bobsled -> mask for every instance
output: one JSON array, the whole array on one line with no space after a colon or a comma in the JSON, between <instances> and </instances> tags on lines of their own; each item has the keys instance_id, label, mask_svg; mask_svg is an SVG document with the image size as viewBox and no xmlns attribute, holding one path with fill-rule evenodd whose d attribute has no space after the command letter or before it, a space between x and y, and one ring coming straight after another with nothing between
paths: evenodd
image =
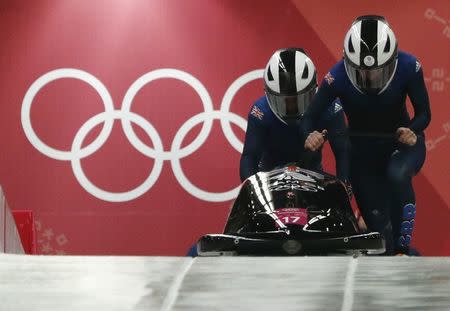
<instances>
[{"instance_id":1,"label":"bobsled","mask_svg":"<svg viewBox=\"0 0 450 311\"><path fill-rule=\"evenodd\" d=\"M368 230L357 207L352 205L346 185L334 175L305 169L294 163L266 172L260 172L250 177L243 182L238 195L232 205L223 233L203 235L197 242L197 256L249 255L254 256L331 255L351 255L380 254L385 252L385 242L381 233Z\"/></svg>"}]
</instances>

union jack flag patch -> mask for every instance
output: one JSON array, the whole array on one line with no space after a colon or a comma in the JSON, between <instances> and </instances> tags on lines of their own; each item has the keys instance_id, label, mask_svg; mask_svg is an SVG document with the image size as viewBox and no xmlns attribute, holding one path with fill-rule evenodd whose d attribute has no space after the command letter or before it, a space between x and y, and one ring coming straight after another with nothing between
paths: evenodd
<instances>
[{"instance_id":1,"label":"union jack flag patch","mask_svg":"<svg viewBox=\"0 0 450 311\"><path fill-rule=\"evenodd\" d=\"M325 76L324 78L329 85L331 85L333 83L334 79L334 78L329 71Z\"/></svg>"},{"instance_id":2,"label":"union jack flag patch","mask_svg":"<svg viewBox=\"0 0 450 311\"><path fill-rule=\"evenodd\" d=\"M260 120L262 120L262 119L264 115L264 114L258 107L254 106L251 111L251 115L252 115Z\"/></svg>"}]
</instances>

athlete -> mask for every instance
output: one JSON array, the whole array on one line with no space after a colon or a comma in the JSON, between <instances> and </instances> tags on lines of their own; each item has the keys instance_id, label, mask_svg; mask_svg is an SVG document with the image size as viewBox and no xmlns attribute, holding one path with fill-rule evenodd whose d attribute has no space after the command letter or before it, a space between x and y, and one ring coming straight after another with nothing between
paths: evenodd
<instances>
[{"instance_id":1,"label":"athlete","mask_svg":"<svg viewBox=\"0 0 450 311\"><path fill-rule=\"evenodd\" d=\"M398 50L396 36L384 17L370 15L358 17L351 26L344 39L344 57L327 74L305 115L304 126L306 132L310 133L305 142L305 148L314 151L319 149L324 142L321 125L317 122L335 99L339 98L348 121L350 144L350 179L356 200L367 224L371 230L381 232L386 240L386 254L408 254L415 220L416 202L412 179L420 170L425 160L424 132L431 119L429 100L421 64L413 55ZM410 98L414 112L414 117L410 118L406 106L406 96Z\"/></svg>"},{"instance_id":2,"label":"athlete","mask_svg":"<svg viewBox=\"0 0 450 311\"><path fill-rule=\"evenodd\" d=\"M306 136L301 125L304 112L310 104L317 91L317 76L315 66L303 49L297 48L287 48L276 51L269 60L264 72L264 83L265 95L257 100L252 106L248 115L248 123L243 151L240 163L240 176L242 181L260 171L267 171L279 166L292 162L297 162L309 157L303 145ZM348 145L347 138L334 133L345 131L346 125L343 112L338 99L330 102L321 114L319 122L320 126L328 131L330 139L330 144L336 160L337 177L344 181L348 181L348 157L347 153ZM316 170L322 170L321 159L322 161L321 149L319 148L308 162L308 168Z\"/></svg>"}]
</instances>

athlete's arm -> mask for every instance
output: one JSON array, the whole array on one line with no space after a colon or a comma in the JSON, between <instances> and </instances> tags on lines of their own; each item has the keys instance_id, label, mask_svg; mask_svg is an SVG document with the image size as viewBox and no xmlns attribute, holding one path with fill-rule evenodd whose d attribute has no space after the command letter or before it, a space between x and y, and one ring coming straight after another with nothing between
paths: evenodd
<instances>
[{"instance_id":1,"label":"athlete's arm","mask_svg":"<svg viewBox=\"0 0 450 311\"><path fill-rule=\"evenodd\" d=\"M266 133L262 121L257 118L251 114L249 114L247 128L244 145L243 152L241 156L240 165L240 177L241 181L243 181L252 175L258 172L258 165L262 155L264 138Z\"/></svg>"},{"instance_id":2,"label":"athlete's arm","mask_svg":"<svg viewBox=\"0 0 450 311\"><path fill-rule=\"evenodd\" d=\"M419 68L413 75L409 82L407 86L407 91L413 107L414 109L414 116L409 125L409 128L416 133L419 133L425 130L431 120L431 115L429 99L428 93L424 81L422 68ZM421 66L418 62L416 66Z\"/></svg>"},{"instance_id":3,"label":"athlete's arm","mask_svg":"<svg viewBox=\"0 0 450 311\"><path fill-rule=\"evenodd\" d=\"M349 140L346 134L346 125L343 111L339 110L327 123L327 128L330 145L334 155L336 164L336 173L338 178L347 182L349 178Z\"/></svg>"},{"instance_id":4,"label":"athlete's arm","mask_svg":"<svg viewBox=\"0 0 450 311\"><path fill-rule=\"evenodd\" d=\"M311 104L308 108L304 116L303 122L303 130L307 137L304 146L306 149L314 151L318 150L324 142L323 133L322 129L317 129L317 124L321 117L326 111L327 107L336 99L331 83L329 83L325 79L322 83Z\"/></svg>"}]
</instances>

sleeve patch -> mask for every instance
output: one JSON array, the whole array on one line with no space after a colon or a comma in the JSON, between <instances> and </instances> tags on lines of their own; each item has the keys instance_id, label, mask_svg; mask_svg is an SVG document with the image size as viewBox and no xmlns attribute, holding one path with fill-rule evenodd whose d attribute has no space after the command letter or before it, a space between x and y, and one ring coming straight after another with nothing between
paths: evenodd
<instances>
[{"instance_id":1,"label":"sleeve patch","mask_svg":"<svg viewBox=\"0 0 450 311\"><path fill-rule=\"evenodd\" d=\"M330 85L333 83L335 79L329 71L325 76L324 78L326 82Z\"/></svg>"},{"instance_id":2,"label":"sleeve patch","mask_svg":"<svg viewBox=\"0 0 450 311\"><path fill-rule=\"evenodd\" d=\"M252 109L250 114L257 118L257 119L262 120L264 116L264 114L258 107L254 106Z\"/></svg>"}]
</instances>

